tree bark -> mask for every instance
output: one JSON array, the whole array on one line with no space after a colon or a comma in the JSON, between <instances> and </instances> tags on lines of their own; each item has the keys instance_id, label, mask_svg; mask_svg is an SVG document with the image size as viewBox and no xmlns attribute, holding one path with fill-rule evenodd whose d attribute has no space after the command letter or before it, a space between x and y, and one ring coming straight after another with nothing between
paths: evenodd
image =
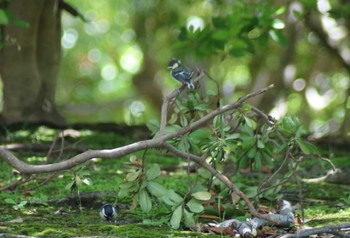
<instances>
[{"instance_id":1,"label":"tree bark","mask_svg":"<svg viewBox=\"0 0 350 238\"><path fill-rule=\"evenodd\" d=\"M6 124L29 122L41 122L59 125L65 124L63 117L57 112L54 99L57 79L58 77L60 57L60 17L59 0L37 0L33 1L19 0L11 0L7 8L15 18L26 21L31 25L28 27L23 27L16 25L10 23L4 27L3 32L5 47L0 50L0 71L3 82L3 99L4 105L2 115L3 119ZM11 43L11 39L15 39L15 43Z\"/></svg>"}]
</instances>

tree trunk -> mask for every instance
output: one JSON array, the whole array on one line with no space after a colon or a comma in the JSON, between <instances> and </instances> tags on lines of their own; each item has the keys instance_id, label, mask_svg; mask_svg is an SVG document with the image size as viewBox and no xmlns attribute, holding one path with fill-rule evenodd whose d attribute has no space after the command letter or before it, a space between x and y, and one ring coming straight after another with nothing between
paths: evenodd
<instances>
[{"instance_id":1,"label":"tree trunk","mask_svg":"<svg viewBox=\"0 0 350 238\"><path fill-rule=\"evenodd\" d=\"M60 17L59 0L38 0L34 1L18 0L13 0L9 2L8 9L13 15L15 19L20 19L28 22L30 26L26 28L12 24L6 25L3 30L3 35L5 42L5 47L0 50L0 71L4 86L3 91L3 99L4 105L2 115L4 122L8 124L27 122L33 122L48 123L58 125L64 125L65 121L56 110L54 99L60 59ZM11 39L15 39L15 43L11 43Z\"/></svg>"}]
</instances>

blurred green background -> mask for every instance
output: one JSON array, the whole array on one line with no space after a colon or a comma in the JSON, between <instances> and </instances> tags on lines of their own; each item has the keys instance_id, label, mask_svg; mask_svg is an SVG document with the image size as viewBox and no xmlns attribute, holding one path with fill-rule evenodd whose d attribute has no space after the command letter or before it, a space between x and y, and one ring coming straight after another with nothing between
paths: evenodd
<instances>
[{"instance_id":1,"label":"blurred green background","mask_svg":"<svg viewBox=\"0 0 350 238\"><path fill-rule=\"evenodd\" d=\"M263 1L240 0L234 1L169 1L145 0L141 1L111 0L99 1L67 0L87 19L86 23L66 12L62 12L62 40L63 56L57 94L57 102L61 111L70 122L125 122L131 125L144 123L151 119L158 119L163 96L179 85L171 79L166 66L172 57L178 58L189 67L203 69L220 83L225 102L230 102L245 94L273 83L275 88L262 96L251 101L252 104L278 118L286 114L296 114L309 129L320 136L330 133L336 133L347 137L349 130L348 108L350 57L349 46L350 6L341 0ZM206 89L210 91L212 86L208 84Z\"/></svg>"}]
</instances>

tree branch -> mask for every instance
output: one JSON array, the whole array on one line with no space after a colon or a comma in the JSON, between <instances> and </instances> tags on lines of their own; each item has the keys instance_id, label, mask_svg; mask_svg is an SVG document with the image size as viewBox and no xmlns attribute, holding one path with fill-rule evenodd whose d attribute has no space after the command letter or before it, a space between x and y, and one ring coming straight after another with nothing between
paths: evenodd
<instances>
[{"instance_id":1,"label":"tree branch","mask_svg":"<svg viewBox=\"0 0 350 238\"><path fill-rule=\"evenodd\" d=\"M20 160L13 154L9 151L3 148L0 148L0 157L4 159L11 166L20 172L30 174L37 173L52 172L70 169L93 158L112 158L116 159L126 155L143 149L160 147L167 140L185 134L198 128L214 118L216 116L225 112L241 107L244 102L253 97L260 95L273 87L271 84L270 86L249 94L240 98L234 103L225 105L212 111L203 117L189 125L176 131L162 135L153 139L141 141L117 148L112 149L94 150L89 150L79 154L67 160L52 164L36 165L31 165Z\"/></svg>"},{"instance_id":2,"label":"tree branch","mask_svg":"<svg viewBox=\"0 0 350 238\"><path fill-rule=\"evenodd\" d=\"M332 225L319 228L317 228L305 230L295 234L287 234L282 236L281 238L300 238L309 237L310 235L326 233L331 234L337 235L335 236L339 237L350 237L350 234L341 233L341 230L344 229L349 230L350 228L350 224L341 224L339 225Z\"/></svg>"}]
</instances>

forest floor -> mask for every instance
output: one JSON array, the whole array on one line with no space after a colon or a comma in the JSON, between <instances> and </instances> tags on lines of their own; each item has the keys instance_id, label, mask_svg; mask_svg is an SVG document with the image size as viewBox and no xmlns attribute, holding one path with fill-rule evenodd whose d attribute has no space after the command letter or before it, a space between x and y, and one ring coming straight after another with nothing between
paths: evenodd
<instances>
[{"instance_id":1,"label":"forest floor","mask_svg":"<svg viewBox=\"0 0 350 238\"><path fill-rule=\"evenodd\" d=\"M203 233L186 229L173 230L169 226L151 221L158 221L161 215L167 212L166 208L160 204L155 205L150 212L145 213L138 207L134 210L130 210L132 198L117 199L119 187L130 168L128 164L130 155L120 159L101 159L97 158L83 164L74 169L53 174L40 174L34 181L12 169L5 161L0 160L0 188L7 188L0 192L0 236L16 237L18 235L41 237L110 236L121 237L225 237L224 235ZM143 139L148 136L142 128L135 128L121 127L104 130L100 128L65 130L66 137L62 138L60 130L42 126L28 128L24 127L16 130L4 130L0 137L1 145L12 146L12 151L20 158L33 164L52 163L66 159L87 149L98 149L113 148ZM270 193L269 197L260 200L265 207L270 208L275 207L276 200L281 198L290 201L295 209L295 214L303 215L302 208L304 212L304 226L317 227L337 224L350 223L350 185L321 182L315 183L302 183L301 191L297 185L291 182ZM177 158L164 155L159 150L149 150L145 158L146 163L158 163L162 169L162 174L158 181L167 188L171 188L180 193L187 193L189 181L196 182L198 178L196 174L187 175L187 168L178 168L182 161ZM198 219L200 225L213 221L217 222L234 217L244 218L248 215L244 209L232 209L230 199L223 197L219 202L215 200L205 206L205 210ZM301 176L316 177L324 175L331 168L326 162L318 160L312 160L299 171ZM323 149L337 167L350 167L350 151L329 147ZM119 210L116 224L105 222L99 216L99 208L106 202L116 204ZM255 174L244 173L236 176L234 181L242 187L251 188L257 185L266 174ZM72 181L77 175L83 182L72 192ZM143 151L133 154L140 159L143 155ZM53 149L53 140L56 147L65 149ZM31 180L23 184L17 182L26 180ZM303 194L300 201L300 190Z\"/></svg>"}]
</instances>

